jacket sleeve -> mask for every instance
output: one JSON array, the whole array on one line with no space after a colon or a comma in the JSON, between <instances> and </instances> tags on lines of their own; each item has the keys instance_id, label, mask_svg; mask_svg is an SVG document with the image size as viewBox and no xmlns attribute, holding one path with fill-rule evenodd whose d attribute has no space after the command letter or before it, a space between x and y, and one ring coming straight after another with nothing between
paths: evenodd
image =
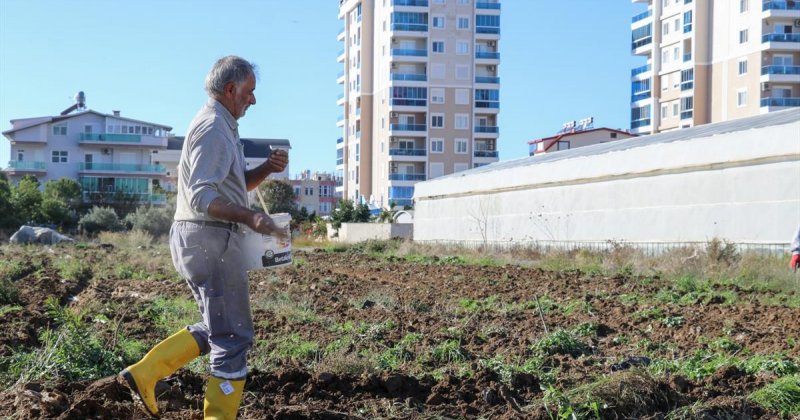
<instances>
[{"instance_id":1,"label":"jacket sleeve","mask_svg":"<svg viewBox=\"0 0 800 420\"><path fill-rule=\"evenodd\" d=\"M794 237L791 244L791 250L792 254L800 254L800 227L799 227L797 232Z\"/></svg>"}]
</instances>

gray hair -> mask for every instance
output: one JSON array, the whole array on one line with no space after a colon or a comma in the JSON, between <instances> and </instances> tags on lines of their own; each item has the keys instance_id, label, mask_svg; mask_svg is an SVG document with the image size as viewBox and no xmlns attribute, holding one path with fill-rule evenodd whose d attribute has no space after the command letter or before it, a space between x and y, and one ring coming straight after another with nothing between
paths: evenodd
<instances>
[{"instance_id":1,"label":"gray hair","mask_svg":"<svg viewBox=\"0 0 800 420\"><path fill-rule=\"evenodd\" d=\"M210 97L223 96L225 84L232 83L238 85L244 82L250 74L257 78L257 65L237 56L231 55L218 59L207 75L205 81L205 89Z\"/></svg>"}]
</instances>

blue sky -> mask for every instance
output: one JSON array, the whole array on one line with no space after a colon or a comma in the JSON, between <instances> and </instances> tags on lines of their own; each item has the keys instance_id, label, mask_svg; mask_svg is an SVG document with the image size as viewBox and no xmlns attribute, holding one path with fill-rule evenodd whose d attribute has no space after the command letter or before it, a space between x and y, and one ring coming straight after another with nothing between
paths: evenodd
<instances>
[{"instance_id":1,"label":"blue sky","mask_svg":"<svg viewBox=\"0 0 800 420\"><path fill-rule=\"evenodd\" d=\"M9 129L11 119L58 114L72 104L76 91L85 91L88 108L105 113L120 109L123 116L172 126L176 136L185 134L187 126L206 98L202 83L214 60L229 53L239 55L259 64L261 77L256 92L258 102L239 123L242 137L285 138L291 140L290 169L293 175L305 169L333 172L335 165L335 139L342 135L335 123L341 109L334 103L342 88L334 81L341 68L335 57L342 46L335 38L340 29L337 0L271 0L249 1L167 0L103 1L0 0L0 131ZM505 160L527 156L527 140L554 134L564 122L594 116L596 125L623 129L629 126L630 69L644 64L644 60L630 55L630 20L643 7L626 0L502 0L501 34L500 159ZM3 138L0 142L0 165L5 167L9 157L9 142Z\"/></svg>"}]
</instances>

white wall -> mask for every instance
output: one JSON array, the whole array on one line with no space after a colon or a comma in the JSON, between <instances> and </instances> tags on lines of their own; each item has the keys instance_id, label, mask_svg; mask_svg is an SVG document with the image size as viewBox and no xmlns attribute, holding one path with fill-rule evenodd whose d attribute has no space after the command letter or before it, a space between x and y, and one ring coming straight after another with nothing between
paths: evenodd
<instances>
[{"instance_id":1,"label":"white wall","mask_svg":"<svg viewBox=\"0 0 800 420\"><path fill-rule=\"evenodd\" d=\"M384 240L396 238L411 239L413 232L413 225L409 223L343 223L340 228L338 233L338 237L334 238L333 235L335 231L329 223L327 228L329 239L340 242L353 243L360 242L372 239Z\"/></svg>"},{"instance_id":2,"label":"white wall","mask_svg":"<svg viewBox=\"0 0 800 420\"><path fill-rule=\"evenodd\" d=\"M545 241L567 241L584 242L614 240L630 242L701 242L717 237L741 243L788 243L800 223L800 112L795 111L785 123L763 127L708 134L708 130L689 129L707 136L667 142L643 142L644 146L613 150L604 145L583 147L584 152L570 154L571 158L550 160L527 158L514 165L502 165L496 170L473 170L463 174L417 184L414 224L414 240L518 242Z\"/></svg>"}]
</instances>

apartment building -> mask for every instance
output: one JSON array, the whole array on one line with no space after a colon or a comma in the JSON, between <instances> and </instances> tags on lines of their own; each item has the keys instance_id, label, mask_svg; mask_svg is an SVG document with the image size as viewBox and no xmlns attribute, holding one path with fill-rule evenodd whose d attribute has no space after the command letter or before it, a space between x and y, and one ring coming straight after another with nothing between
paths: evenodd
<instances>
[{"instance_id":1,"label":"apartment building","mask_svg":"<svg viewBox=\"0 0 800 420\"><path fill-rule=\"evenodd\" d=\"M153 186L164 180L166 169L153 161L154 153L166 149L171 127L165 125L124 117L118 110L109 115L85 108L83 91L76 96L77 103L58 115L11 120L12 128L1 133L10 143L10 161L4 171L12 182L17 182L25 175L35 175L43 185L45 181L68 178L77 180L82 185L84 202L102 201L107 202L123 195L126 200L134 200L143 204L162 205L166 203L165 194L154 193Z\"/></svg>"},{"instance_id":2,"label":"apartment building","mask_svg":"<svg viewBox=\"0 0 800 420\"><path fill-rule=\"evenodd\" d=\"M162 185L165 190L169 192L176 192L177 184L177 168L180 158L185 136L172 136L168 138L166 150L159 150L154 152L153 161L157 164L165 168L165 180ZM243 146L243 152L245 156L245 162L248 169L258 166L266 160L271 152L269 150L281 149L289 153L291 146L289 140L283 139L241 138L240 140ZM291 164L291 155L290 162L282 172L269 175L269 179L289 179L289 167Z\"/></svg>"},{"instance_id":3,"label":"apartment building","mask_svg":"<svg viewBox=\"0 0 800 420\"><path fill-rule=\"evenodd\" d=\"M709 123L725 121L800 106L800 1L790 0L631 0L646 5L648 9L632 18L632 54L646 58L646 64L631 71L631 131L640 134L654 133Z\"/></svg>"},{"instance_id":4,"label":"apartment building","mask_svg":"<svg viewBox=\"0 0 800 420\"><path fill-rule=\"evenodd\" d=\"M392 202L398 205L412 205L414 185L418 182L498 161L499 130L498 125L500 80L499 76L500 2L496 0L340 0L339 16L343 26L338 38L344 45L337 58L344 68L336 80L344 89L337 102L344 110L337 123L344 133L337 141L337 174L343 181L337 189L345 198L366 202L385 208Z\"/></svg>"},{"instance_id":5,"label":"apartment building","mask_svg":"<svg viewBox=\"0 0 800 420\"><path fill-rule=\"evenodd\" d=\"M295 195L298 208L304 207L309 214L315 213L319 216L329 216L338 203L339 198L335 192L337 184L340 180L335 175L327 173L313 173L309 170L305 170L297 177L289 181L293 188Z\"/></svg>"}]
</instances>

